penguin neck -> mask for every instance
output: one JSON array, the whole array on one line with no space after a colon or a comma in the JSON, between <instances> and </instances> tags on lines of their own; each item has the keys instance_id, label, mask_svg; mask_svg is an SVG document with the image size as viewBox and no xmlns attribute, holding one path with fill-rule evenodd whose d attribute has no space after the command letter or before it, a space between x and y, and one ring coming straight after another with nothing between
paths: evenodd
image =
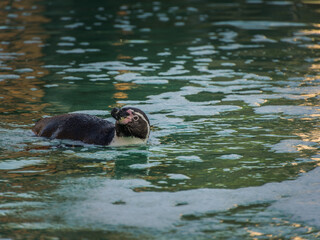
<instances>
[{"instance_id":1,"label":"penguin neck","mask_svg":"<svg viewBox=\"0 0 320 240\"><path fill-rule=\"evenodd\" d=\"M115 128L114 136L110 144L110 146L120 146L131 145L144 144L147 142L148 138L148 136L145 138L144 138L133 136L132 135L131 131L127 130L129 129L116 123Z\"/></svg>"},{"instance_id":2,"label":"penguin neck","mask_svg":"<svg viewBox=\"0 0 320 240\"><path fill-rule=\"evenodd\" d=\"M145 144L147 141L147 139L143 139L131 136L130 137L120 136L116 135L118 134L114 134L114 138L112 140L110 144L110 146L121 146L130 145Z\"/></svg>"}]
</instances>

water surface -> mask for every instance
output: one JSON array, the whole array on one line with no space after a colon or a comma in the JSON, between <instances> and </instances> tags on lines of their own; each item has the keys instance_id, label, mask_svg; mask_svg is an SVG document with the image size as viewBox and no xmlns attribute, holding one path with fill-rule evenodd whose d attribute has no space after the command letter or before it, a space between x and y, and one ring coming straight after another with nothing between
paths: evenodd
<instances>
[{"instance_id":1,"label":"water surface","mask_svg":"<svg viewBox=\"0 0 320 240\"><path fill-rule=\"evenodd\" d=\"M0 150L0 237L12 239L30 238L81 239L89 238L106 239L266 239L273 238L302 239L317 239L320 233L319 178L319 91L320 47L319 3L308 1L136 1L89 1L25 1L1 2L0 13ZM148 115L153 126L149 142L146 146L104 147L77 143L65 140L51 140L35 137L30 129L36 121L42 117L71 112L81 112L96 115L113 121L109 113L112 107L133 106L143 109Z\"/></svg>"}]
</instances>

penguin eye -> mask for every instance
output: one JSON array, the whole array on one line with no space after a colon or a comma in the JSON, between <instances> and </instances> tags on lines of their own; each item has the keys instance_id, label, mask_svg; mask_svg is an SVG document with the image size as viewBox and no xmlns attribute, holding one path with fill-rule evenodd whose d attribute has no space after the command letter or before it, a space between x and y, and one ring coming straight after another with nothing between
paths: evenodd
<instances>
[{"instance_id":1,"label":"penguin eye","mask_svg":"<svg viewBox=\"0 0 320 240\"><path fill-rule=\"evenodd\" d=\"M139 116L135 115L133 118L134 121L138 121L139 120Z\"/></svg>"}]
</instances>

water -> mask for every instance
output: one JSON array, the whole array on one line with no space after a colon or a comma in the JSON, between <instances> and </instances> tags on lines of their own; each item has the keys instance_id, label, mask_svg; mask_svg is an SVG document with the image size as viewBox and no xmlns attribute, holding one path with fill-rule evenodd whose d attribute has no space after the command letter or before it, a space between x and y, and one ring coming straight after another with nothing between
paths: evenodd
<instances>
[{"instance_id":1,"label":"water","mask_svg":"<svg viewBox=\"0 0 320 240\"><path fill-rule=\"evenodd\" d=\"M42 0L18 1L2 1L0 9L0 150L0 237L7 239L87 239L305 239L316 239L320 237L319 172L319 94L320 44L319 5L313 1L136 1L82 1ZM129 105L139 107L147 113L153 126L150 140L146 146L106 147L81 144L66 140L51 140L34 137L30 129L39 118L69 112L82 112L97 115L113 121L109 113L112 108Z\"/></svg>"}]
</instances>

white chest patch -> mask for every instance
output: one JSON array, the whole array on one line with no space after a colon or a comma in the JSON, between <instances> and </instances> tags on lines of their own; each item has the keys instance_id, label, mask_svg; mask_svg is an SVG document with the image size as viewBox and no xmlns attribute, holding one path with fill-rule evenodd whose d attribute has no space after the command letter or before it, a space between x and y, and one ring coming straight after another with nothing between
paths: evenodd
<instances>
[{"instance_id":1,"label":"white chest patch","mask_svg":"<svg viewBox=\"0 0 320 240\"><path fill-rule=\"evenodd\" d=\"M115 135L113 139L109 145L110 146L121 146L130 145L145 144L147 141L147 139L144 140L139 138L131 137L119 137Z\"/></svg>"}]
</instances>

